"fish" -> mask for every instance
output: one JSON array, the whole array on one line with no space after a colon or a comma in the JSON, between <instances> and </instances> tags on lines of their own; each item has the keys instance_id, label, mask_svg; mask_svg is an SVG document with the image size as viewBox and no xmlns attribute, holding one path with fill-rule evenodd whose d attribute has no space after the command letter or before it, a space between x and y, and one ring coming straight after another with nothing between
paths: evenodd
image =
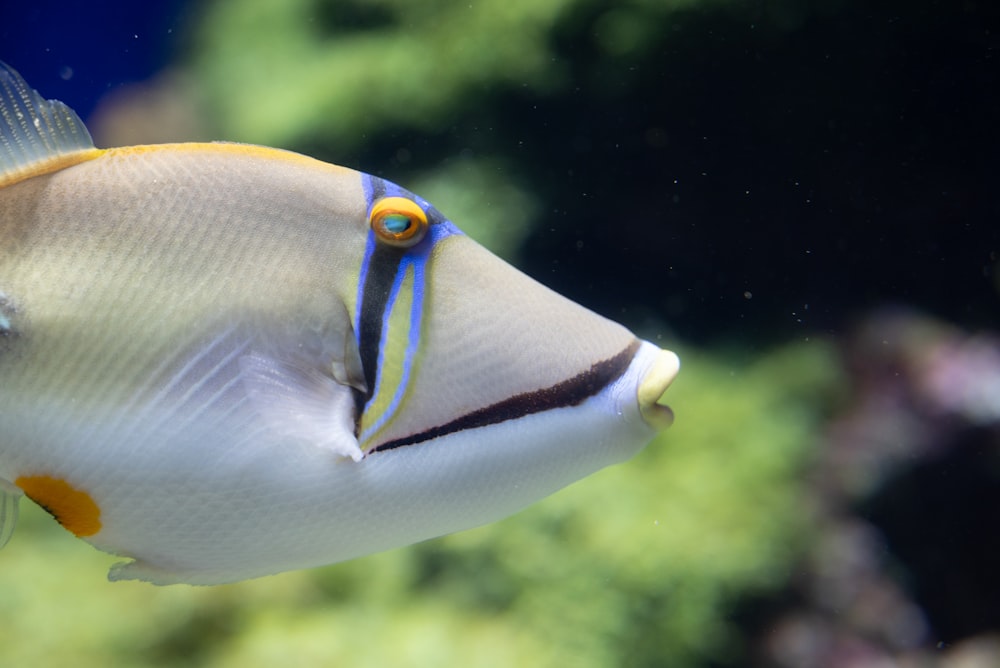
<instances>
[{"instance_id":1,"label":"fish","mask_svg":"<svg viewBox=\"0 0 1000 668\"><path fill-rule=\"evenodd\" d=\"M543 286L475 243L429 202L388 180L284 150L224 141L97 148L80 118L66 104L41 97L14 69L0 63L0 546L13 534L21 496L30 497L72 534L123 560L111 567L108 579L211 586L340 562L497 521L606 466L631 458L674 420L662 397L679 371L679 357Z\"/></svg>"}]
</instances>

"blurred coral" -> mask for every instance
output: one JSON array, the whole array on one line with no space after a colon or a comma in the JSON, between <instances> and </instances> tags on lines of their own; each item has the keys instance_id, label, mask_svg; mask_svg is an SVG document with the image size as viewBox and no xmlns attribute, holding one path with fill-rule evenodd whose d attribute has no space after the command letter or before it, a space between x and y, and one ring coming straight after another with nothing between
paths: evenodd
<instances>
[{"instance_id":1,"label":"blurred coral","mask_svg":"<svg viewBox=\"0 0 1000 668\"><path fill-rule=\"evenodd\" d=\"M760 651L766 665L839 667L956 665L1000 666L997 641L976 639L1000 627L1000 584L995 565L1000 562L1000 539L996 531L1000 506L1000 339L992 333L969 334L916 312L895 309L879 312L864 320L843 346L853 388L850 401L829 425L813 471L817 538L803 564L790 600L770 621Z\"/></svg>"}]
</instances>

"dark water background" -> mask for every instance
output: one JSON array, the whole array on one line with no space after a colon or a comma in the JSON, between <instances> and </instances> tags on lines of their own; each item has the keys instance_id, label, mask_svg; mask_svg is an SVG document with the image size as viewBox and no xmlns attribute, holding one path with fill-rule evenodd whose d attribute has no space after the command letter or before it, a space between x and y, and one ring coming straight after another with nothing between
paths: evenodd
<instances>
[{"instance_id":1,"label":"dark water background","mask_svg":"<svg viewBox=\"0 0 1000 668\"><path fill-rule=\"evenodd\" d=\"M523 253L528 271L601 311L614 314L626 294L631 306L651 308L686 340L772 340L814 332L838 331L857 314L889 302L918 307L950 320L975 326L996 326L1000 309L997 273L1000 238L997 157L1000 112L997 9L988 2L764 3L749 11L715 7L672 14L660 43L639 60L611 59L582 36L605 7L600 2L580 9L554 35L561 66L569 67L576 87L544 97L507 90L487 92L480 106L470 100L451 132L420 151L421 159L432 164L471 147L479 153L514 155L526 181L545 184L546 225L531 236ZM0 37L4 55L35 87L71 105L86 119L102 95L122 84L146 79L172 61L186 62L186 28L198 14L181 1L36 8L21 2L6 10ZM338 156L337 162L384 172L398 145L428 140L397 135L375 138L357 155Z\"/></svg>"}]
</instances>

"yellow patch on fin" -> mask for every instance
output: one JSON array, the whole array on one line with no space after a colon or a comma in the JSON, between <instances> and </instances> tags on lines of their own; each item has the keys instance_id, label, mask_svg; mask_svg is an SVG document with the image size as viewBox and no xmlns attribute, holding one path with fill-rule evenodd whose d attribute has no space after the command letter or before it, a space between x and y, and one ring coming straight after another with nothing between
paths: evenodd
<instances>
[{"instance_id":1,"label":"yellow patch on fin","mask_svg":"<svg viewBox=\"0 0 1000 668\"><path fill-rule=\"evenodd\" d=\"M52 515L65 528L79 537L91 536L99 532L102 527L99 507L88 493L75 488L63 480L44 475L37 476L22 476L15 479L15 484L23 490L26 495Z\"/></svg>"}]
</instances>

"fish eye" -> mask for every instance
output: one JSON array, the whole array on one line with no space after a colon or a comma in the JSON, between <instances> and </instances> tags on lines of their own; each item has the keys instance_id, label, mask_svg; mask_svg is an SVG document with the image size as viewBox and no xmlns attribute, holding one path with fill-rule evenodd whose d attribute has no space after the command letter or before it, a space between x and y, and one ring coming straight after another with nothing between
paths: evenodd
<instances>
[{"instance_id":1,"label":"fish eye","mask_svg":"<svg viewBox=\"0 0 1000 668\"><path fill-rule=\"evenodd\" d=\"M401 197L387 197L376 202L372 208L370 215L370 223L373 230L380 241L397 247L410 247L419 242L425 235L428 225L427 216L421 207L415 202L409 199Z\"/></svg>"}]
</instances>

